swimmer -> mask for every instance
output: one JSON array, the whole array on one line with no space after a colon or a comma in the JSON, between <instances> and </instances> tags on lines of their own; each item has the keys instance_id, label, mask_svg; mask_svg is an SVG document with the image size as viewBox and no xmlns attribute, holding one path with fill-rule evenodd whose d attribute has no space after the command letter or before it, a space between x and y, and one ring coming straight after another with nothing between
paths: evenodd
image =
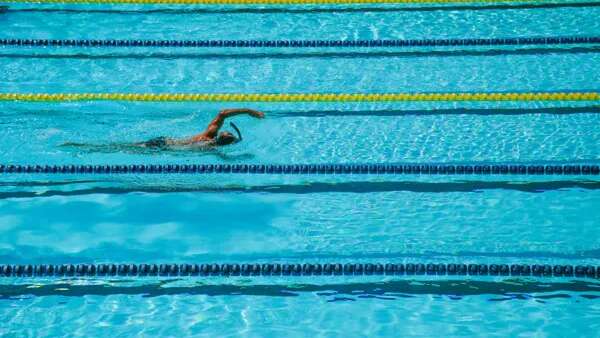
<instances>
[{"instance_id":1,"label":"swimmer","mask_svg":"<svg viewBox=\"0 0 600 338\"><path fill-rule=\"evenodd\" d=\"M227 118L242 114L246 114L255 118L261 119L264 118L264 113L254 110L242 108L243 109L226 109L219 112L202 133L183 139L174 139L166 137L157 137L144 142L133 143L136 146L150 148L166 148L174 146L185 146L209 148L228 145L242 141L242 136L240 131L235 124L230 122L231 127L235 130L237 137L230 132L224 131L219 133L220 129Z\"/></svg>"},{"instance_id":2,"label":"swimmer","mask_svg":"<svg viewBox=\"0 0 600 338\"><path fill-rule=\"evenodd\" d=\"M237 134L237 137L230 132L225 131L218 133L227 118L242 114L247 114L253 117L261 119L264 118L264 113L249 109L227 109L221 111L209 124L205 130L201 133L184 139L177 139L165 137L157 137L144 142L124 143L94 144L71 142L67 142L60 145L60 147L81 149L90 152L110 153L121 151L136 153L153 153L167 151L200 151L209 155L212 154L226 159L231 156L217 151L220 147L242 141L242 136L240 131L235 124L230 122L231 126Z\"/></svg>"}]
</instances>

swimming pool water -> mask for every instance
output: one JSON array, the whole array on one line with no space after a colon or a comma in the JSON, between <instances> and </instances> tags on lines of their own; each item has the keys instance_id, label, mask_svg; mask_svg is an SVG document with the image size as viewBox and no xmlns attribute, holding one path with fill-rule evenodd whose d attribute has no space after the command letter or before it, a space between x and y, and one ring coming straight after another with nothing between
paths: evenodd
<instances>
[{"instance_id":1,"label":"swimming pool water","mask_svg":"<svg viewBox=\"0 0 600 338\"><path fill-rule=\"evenodd\" d=\"M395 176L171 175L85 176L0 175L0 264L250 262L441 262L579 264L600 265L599 219L600 185L597 178L494 176ZM249 277L114 279L0 279L1 336L257 336L433 336L512 335L535 336L596 336L600 307L597 281L498 277L365 276L361 277ZM123 151L109 144L138 141L164 135L182 138L201 131L218 110L235 104L87 102L83 103L0 103L0 156L2 164L265 163L523 162L570 162L600 163L599 106L586 103L276 103L244 105L265 111L267 119L235 118L244 135L244 143L209 152L173 151L157 152ZM598 46L551 47L347 50L325 49L289 50L179 49L0 48L0 92L382 92L599 90ZM263 11L222 7L147 11L155 7L13 5L0 16L2 38L235 39L335 39L468 38L599 35L598 6L468 10L307 11L295 6ZM65 142L90 143L87 147L63 146Z\"/></svg>"}]
</instances>

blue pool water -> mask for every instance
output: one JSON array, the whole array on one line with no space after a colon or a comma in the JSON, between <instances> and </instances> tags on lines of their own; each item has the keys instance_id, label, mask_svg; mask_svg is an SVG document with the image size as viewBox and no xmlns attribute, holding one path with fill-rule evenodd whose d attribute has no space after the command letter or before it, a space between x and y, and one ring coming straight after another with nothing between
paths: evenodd
<instances>
[{"instance_id":1,"label":"blue pool water","mask_svg":"<svg viewBox=\"0 0 600 338\"><path fill-rule=\"evenodd\" d=\"M600 264L600 183L597 177L539 176L361 176L205 175L47 176L34 174L0 175L0 264L135 263L391 262ZM596 336L600 315L600 283L593 279L438 276L307 277L115 278L4 278L0 280L0 336L250 336L461 336L484 335L511 336ZM600 163L599 107L588 103L494 102L464 103L267 103L244 105L265 111L267 119L235 118L244 135L244 143L209 152L145 152L117 149L106 144L139 141L163 135L184 137L201 131L219 109L237 104L92 102L56 103L0 102L0 156L2 164L267 163L532 162L563 162ZM599 46L546 46L542 47L464 47L360 50L318 49L296 50L178 49L0 48L0 92L251 92L449 92L599 90ZM600 34L600 6L470 10L304 11L296 7L261 12L244 8L148 11L156 7L11 5L11 10L0 14L1 38L96 39L351 39L472 38L549 36L594 36ZM65 142L90 143L87 147L63 146Z\"/></svg>"}]
</instances>

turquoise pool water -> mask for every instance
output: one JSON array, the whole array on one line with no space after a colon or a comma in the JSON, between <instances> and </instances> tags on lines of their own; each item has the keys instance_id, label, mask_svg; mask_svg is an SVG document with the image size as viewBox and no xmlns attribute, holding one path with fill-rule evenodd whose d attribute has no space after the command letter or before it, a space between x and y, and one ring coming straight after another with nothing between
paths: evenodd
<instances>
[{"instance_id":1,"label":"turquoise pool water","mask_svg":"<svg viewBox=\"0 0 600 338\"><path fill-rule=\"evenodd\" d=\"M562 176L355 176L211 175L46 176L21 174L0 176L0 264L127 263L398 262L600 264L599 218L600 184L597 177L577 178ZM600 284L594 279L434 276L359 276L351 277L267 277L42 279L0 278L1 336L240 336L433 336L512 335L535 336L596 336L600 314ZM235 104L90 102L57 104L1 102L0 107L0 157L3 164L256 163L454 162L458 161L571 162L600 163L599 107L585 103L294 103L244 104L265 111L267 119L235 118L245 137L244 143L209 152L155 152L121 151L106 144L139 141L162 135L182 137L201 131L218 110ZM0 48L0 92L366 92L599 90L600 53L597 46L347 50L325 49L292 50L172 49ZM156 10L152 7L12 6L0 16L1 38L300 39L477 38L547 36L592 36L600 34L600 6L471 10L303 11L296 7L260 12L242 7L235 9ZM64 147L65 142L91 143L86 147Z\"/></svg>"}]
</instances>

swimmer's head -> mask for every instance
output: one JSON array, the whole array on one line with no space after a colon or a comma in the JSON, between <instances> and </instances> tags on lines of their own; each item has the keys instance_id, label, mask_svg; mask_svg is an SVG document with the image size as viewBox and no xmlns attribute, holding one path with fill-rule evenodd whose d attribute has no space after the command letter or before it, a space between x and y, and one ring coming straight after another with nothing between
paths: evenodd
<instances>
[{"instance_id":1,"label":"swimmer's head","mask_svg":"<svg viewBox=\"0 0 600 338\"><path fill-rule=\"evenodd\" d=\"M216 144L220 146L228 145L234 143L238 140L232 133L226 131L224 132L219 133L216 139Z\"/></svg>"}]
</instances>

